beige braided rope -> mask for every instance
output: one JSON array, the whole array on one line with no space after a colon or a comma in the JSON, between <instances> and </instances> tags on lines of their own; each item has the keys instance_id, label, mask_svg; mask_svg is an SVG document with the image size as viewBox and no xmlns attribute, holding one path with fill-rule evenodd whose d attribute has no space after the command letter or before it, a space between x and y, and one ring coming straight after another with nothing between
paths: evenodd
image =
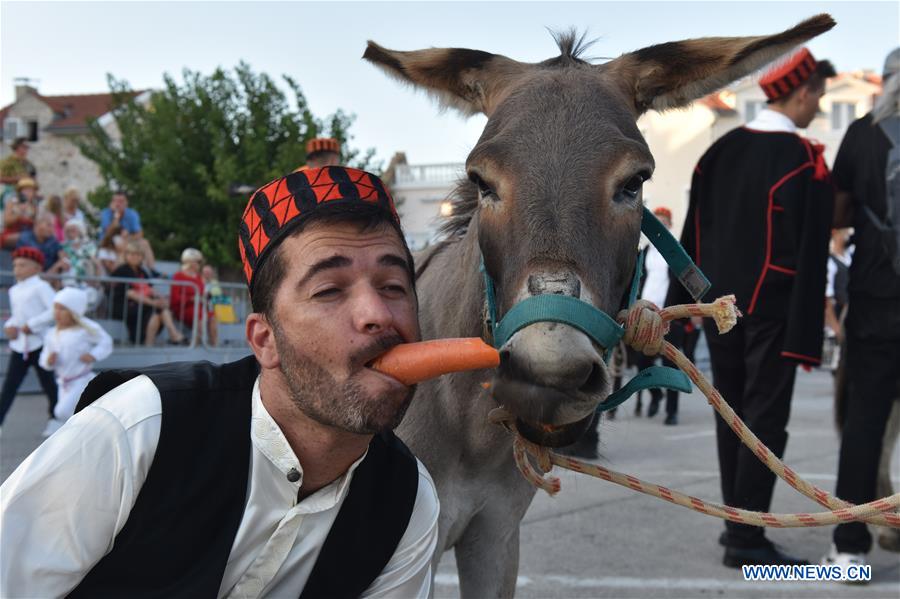
<instances>
[{"instance_id":1,"label":"beige braided rope","mask_svg":"<svg viewBox=\"0 0 900 599\"><path fill-rule=\"evenodd\" d=\"M890 513L900 507L900 493L864 504L854 506L807 482L788 467L754 435L697 368L676 348L664 340L670 320L696 316L714 318L720 333L728 332L736 323L739 313L734 305L734 295L720 298L709 304L690 304L673 306L660 310L652 303L640 300L628 310L620 313L618 319L625 327L624 341L635 349L649 355L662 354L684 371L726 423L768 468L792 487L830 510L816 513L777 514L744 510L706 501L608 469L554 453L547 448L533 444L518 434L514 417L503 408L492 410L490 421L503 425L515 435L513 447L516 464L527 481L553 495L561 489L559 478L546 476L535 469L528 457L534 457L540 469L547 473L554 465L603 479L702 513L740 523L772 527L807 527L833 525L856 520L900 529L900 514Z\"/></svg>"}]
</instances>

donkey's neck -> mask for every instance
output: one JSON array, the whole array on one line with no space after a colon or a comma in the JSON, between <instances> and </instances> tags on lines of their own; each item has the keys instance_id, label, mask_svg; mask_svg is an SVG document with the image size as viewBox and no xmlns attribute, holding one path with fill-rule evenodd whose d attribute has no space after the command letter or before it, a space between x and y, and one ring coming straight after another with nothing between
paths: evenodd
<instances>
[{"instance_id":1,"label":"donkey's neck","mask_svg":"<svg viewBox=\"0 0 900 599\"><path fill-rule=\"evenodd\" d=\"M478 337L483 335L484 323L484 293L480 269L481 255L477 240L477 229L473 225L461 239L447 242L432 256L419 277L420 319L422 326L423 338Z\"/></svg>"}]
</instances>

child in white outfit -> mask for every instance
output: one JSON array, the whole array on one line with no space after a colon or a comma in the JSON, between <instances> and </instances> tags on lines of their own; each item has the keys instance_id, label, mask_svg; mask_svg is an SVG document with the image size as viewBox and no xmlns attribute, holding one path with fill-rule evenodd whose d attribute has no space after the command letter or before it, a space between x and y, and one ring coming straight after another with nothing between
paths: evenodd
<instances>
[{"instance_id":1,"label":"child in white outfit","mask_svg":"<svg viewBox=\"0 0 900 599\"><path fill-rule=\"evenodd\" d=\"M55 372L58 389L58 399L54 413L55 419L62 423L72 416L83 391L95 375L92 369L94 362L102 360L109 356L112 351L112 339L100 325L84 316L88 302L88 295L84 290L73 287L67 287L56 293L53 302L55 326L46 333L40 359L40 365Z\"/></svg>"},{"instance_id":2,"label":"child in white outfit","mask_svg":"<svg viewBox=\"0 0 900 599\"><path fill-rule=\"evenodd\" d=\"M36 248L25 246L16 249L12 255L14 273L17 283L8 290L12 316L4 323L4 333L9 342L10 355L6 374L0 394L0 427L8 412L29 369L34 368L49 405L49 419L43 436L49 435L54 425L53 413L57 398L57 386L52 373L40 367L38 361L44 332L53 324L52 302L54 295L54 289L40 277L45 260L44 255Z\"/></svg>"}]
</instances>

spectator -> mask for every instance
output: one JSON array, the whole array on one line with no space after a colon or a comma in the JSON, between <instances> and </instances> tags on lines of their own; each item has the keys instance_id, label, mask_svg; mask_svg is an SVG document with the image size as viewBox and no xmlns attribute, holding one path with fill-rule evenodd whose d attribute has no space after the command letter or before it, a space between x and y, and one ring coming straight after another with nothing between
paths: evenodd
<instances>
[{"instance_id":1,"label":"spectator","mask_svg":"<svg viewBox=\"0 0 900 599\"><path fill-rule=\"evenodd\" d=\"M46 270L50 270L54 266L58 259L61 246L55 235L53 230L54 224L54 218L52 214L45 212L40 212L34 222L34 228L30 230L23 230L19 236L17 247L21 247L28 246L37 248L44 254L45 260L44 264Z\"/></svg>"},{"instance_id":2,"label":"spectator","mask_svg":"<svg viewBox=\"0 0 900 599\"><path fill-rule=\"evenodd\" d=\"M16 138L11 145L12 154L5 158L0 164L0 183L10 186L16 186L22 178L36 179L36 170L34 166L27 158L29 147L25 138Z\"/></svg>"},{"instance_id":3,"label":"spectator","mask_svg":"<svg viewBox=\"0 0 900 599\"><path fill-rule=\"evenodd\" d=\"M29 369L34 368L49 404L49 416L45 436L49 435L55 428L53 421L55 407L57 400L57 386L52 373L40 367L38 360L42 345L44 331L53 323L53 302L54 292L50 285L40 277L44 264L44 254L32 247L22 247L13 252L13 269L16 282L9 290L11 316L4 324L4 333L9 342L10 356L0 396L0 427L13 402L20 386Z\"/></svg>"},{"instance_id":4,"label":"spectator","mask_svg":"<svg viewBox=\"0 0 900 599\"><path fill-rule=\"evenodd\" d=\"M201 268L203 261L203 254L195 248L186 248L181 255L181 269L172 276L173 281L187 283L183 285L172 285L170 293L170 308L174 318L182 323L189 329L193 329L195 310L202 321L206 308L204 298L204 281L201 275ZM217 343L217 325L214 312L206 312L207 333L209 342L214 347ZM199 343L201 333L200 324L198 323L195 343Z\"/></svg>"},{"instance_id":5,"label":"spectator","mask_svg":"<svg viewBox=\"0 0 900 599\"><path fill-rule=\"evenodd\" d=\"M93 241L87 237L86 228L83 222L78 220L70 220L64 227L65 239L61 247L60 259L65 259L69 267L70 274L74 277L80 279L86 276L94 276L101 272L102 267L97 260L97 248Z\"/></svg>"},{"instance_id":6,"label":"spectator","mask_svg":"<svg viewBox=\"0 0 900 599\"><path fill-rule=\"evenodd\" d=\"M56 238L61 244L64 240L63 225L65 221L62 198L57 195L51 195L41 206L41 210L53 216L53 231Z\"/></svg>"},{"instance_id":7,"label":"spectator","mask_svg":"<svg viewBox=\"0 0 900 599\"><path fill-rule=\"evenodd\" d=\"M94 378L92 364L108 357L112 351L112 340L108 333L97 323L85 317L89 296L82 290L66 286L53 297L53 311L55 326L46 333L39 361L40 367L55 372L58 391L58 401L54 410L54 424L56 429L73 415L79 398L89 382Z\"/></svg>"},{"instance_id":8,"label":"spectator","mask_svg":"<svg viewBox=\"0 0 900 599\"><path fill-rule=\"evenodd\" d=\"M122 234L129 239L141 239L143 235L140 217L137 211L128 207L128 195L123 191L118 191L113 193L109 206L101 211L100 224L100 236L105 235L112 226L120 226L122 229Z\"/></svg>"},{"instance_id":9,"label":"spectator","mask_svg":"<svg viewBox=\"0 0 900 599\"><path fill-rule=\"evenodd\" d=\"M770 103L747 126L731 130L712 145L694 169L688 211L680 242L712 283L708 298L734 293L743 316L728 335L719 335L709 320L705 321L714 385L746 425L779 458L784 455L788 439L787 429L797 365L819 365L823 341L826 267L834 193L822 148L797 134L807 127L817 114L827 79L836 75L830 62L816 60L805 47L758 81ZM722 496L728 506L769 512L776 476L743 444L720 416L715 417ZM764 528L728 521L718 542L725 547L724 565L737 568L747 564L795 565L807 563L781 551L765 535ZM682 286L673 286L668 300L674 305L692 301Z\"/></svg>"},{"instance_id":10,"label":"spectator","mask_svg":"<svg viewBox=\"0 0 900 599\"><path fill-rule=\"evenodd\" d=\"M100 241L96 256L103 269L103 274L108 276L112 274L124 260L124 252L125 242L122 238L121 233L121 226L110 226Z\"/></svg>"},{"instance_id":11,"label":"spectator","mask_svg":"<svg viewBox=\"0 0 900 599\"><path fill-rule=\"evenodd\" d=\"M85 216L80 207L81 199L78 191L75 187L70 187L65 192L63 196L63 216L64 224L71 220L77 220L85 223Z\"/></svg>"},{"instance_id":12,"label":"spectator","mask_svg":"<svg viewBox=\"0 0 900 599\"><path fill-rule=\"evenodd\" d=\"M142 338L147 346L153 346L161 326L165 326L171 344L185 344L187 340L174 324L168 305L168 299L156 293L149 282L142 281L151 278L142 265L144 256L141 244L133 240L125 246L125 262L112 272L111 277L138 279L143 280L113 285L112 312L114 318L125 318L131 342L137 344Z\"/></svg>"},{"instance_id":13,"label":"spectator","mask_svg":"<svg viewBox=\"0 0 900 599\"><path fill-rule=\"evenodd\" d=\"M3 211L3 231L0 235L0 243L3 249L14 249L17 245L21 233L32 228L37 212L37 184L33 178L21 178L16 185L17 192L14 199L6 202Z\"/></svg>"}]
</instances>

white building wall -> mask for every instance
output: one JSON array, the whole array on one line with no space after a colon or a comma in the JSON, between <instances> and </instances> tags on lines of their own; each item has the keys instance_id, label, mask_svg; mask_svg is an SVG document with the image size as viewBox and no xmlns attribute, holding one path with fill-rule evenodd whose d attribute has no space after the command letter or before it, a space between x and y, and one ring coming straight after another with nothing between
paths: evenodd
<instances>
[{"instance_id":1,"label":"white building wall","mask_svg":"<svg viewBox=\"0 0 900 599\"><path fill-rule=\"evenodd\" d=\"M401 164L396 166L391 192L397 205L404 231L411 249L418 250L434 242L440 225L442 205L447 201L459 179L465 175L464 163L445 163L443 164Z\"/></svg>"}]
</instances>

